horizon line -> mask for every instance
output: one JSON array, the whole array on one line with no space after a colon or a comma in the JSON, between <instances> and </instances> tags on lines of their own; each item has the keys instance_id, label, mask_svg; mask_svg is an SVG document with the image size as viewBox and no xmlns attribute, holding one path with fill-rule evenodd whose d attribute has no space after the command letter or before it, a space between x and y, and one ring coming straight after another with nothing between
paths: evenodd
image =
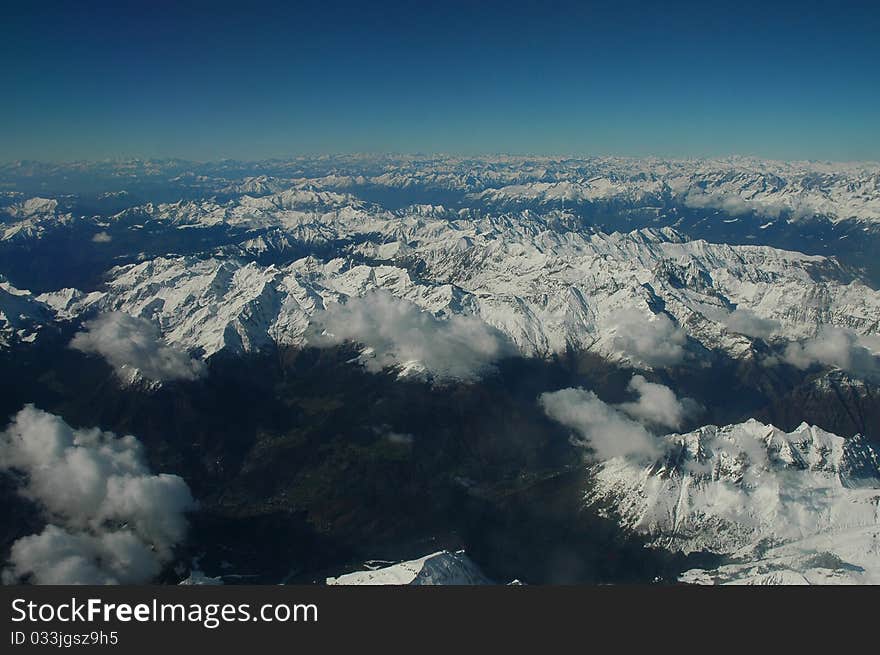
<instances>
[{"instance_id":1,"label":"horizon line","mask_svg":"<svg viewBox=\"0 0 880 655\"><path fill-rule=\"evenodd\" d=\"M616 154L508 152L459 153L438 151L434 152L414 151L350 151L324 152L313 152L262 157L222 157L201 159L177 156L118 156L55 160L51 159L31 158L0 159L0 166L28 164L63 166L67 165L154 162L158 163L177 162L188 164L205 165L233 162L247 164L294 161L300 159L343 158L347 157L365 159L397 158L456 159L488 159L492 158L539 159L554 161L604 159L614 159L640 161L687 162L740 160L790 164L804 163L817 164L864 165L880 166L880 160L862 159L794 158L767 157L750 154L741 154L674 156L654 154L638 155Z\"/></svg>"}]
</instances>

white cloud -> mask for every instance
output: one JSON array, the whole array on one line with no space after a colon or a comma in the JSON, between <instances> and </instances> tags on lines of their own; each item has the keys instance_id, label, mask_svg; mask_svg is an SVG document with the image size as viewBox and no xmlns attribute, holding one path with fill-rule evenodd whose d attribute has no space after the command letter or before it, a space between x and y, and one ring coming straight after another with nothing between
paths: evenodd
<instances>
[{"instance_id":1,"label":"white cloud","mask_svg":"<svg viewBox=\"0 0 880 655\"><path fill-rule=\"evenodd\" d=\"M679 429L686 418L699 411L699 405L689 397L679 400L673 390L664 385L648 382L642 375L634 375L628 386L630 390L638 394L638 400L621 404L616 406L631 417L647 424L670 428Z\"/></svg>"},{"instance_id":2,"label":"white cloud","mask_svg":"<svg viewBox=\"0 0 880 655\"><path fill-rule=\"evenodd\" d=\"M736 193L718 191L706 192L700 189L695 188L690 190L684 198L684 205L691 208L704 209L717 209L731 216L742 216L750 213L769 218L778 218L784 214L793 219L800 219L814 215L816 211L806 199L788 198L786 203L772 202L759 197L748 199Z\"/></svg>"},{"instance_id":3,"label":"white cloud","mask_svg":"<svg viewBox=\"0 0 880 655\"><path fill-rule=\"evenodd\" d=\"M86 331L77 333L69 346L82 352L100 354L117 372L122 379L130 378L136 369L144 378L155 381L161 381L178 379L189 380L196 379L205 373L205 366L202 361L193 359L187 354L164 343L157 327L145 319L134 317L121 312L104 313L85 324Z\"/></svg>"},{"instance_id":4,"label":"white cloud","mask_svg":"<svg viewBox=\"0 0 880 655\"><path fill-rule=\"evenodd\" d=\"M718 209L732 216L739 216L754 212L766 215L761 206L748 202L737 194L717 193L707 193L697 190L691 190L684 199L684 205L691 208L706 209ZM778 209L772 216L778 217Z\"/></svg>"},{"instance_id":5,"label":"white cloud","mask_svg":"<svg viewBox=\"0 0 880 655\"><path fill-rule=\"evenodd\" d=\"M880 356L880 334L872 334L868 335L859 335L858 340L859 345L870 351L874 356Z\"/></svg>"},{"instance_id":6,"label":"white cloud","mask_svg":"<svg viewBox=\"0 0 880 655\"><path fill-rule=\"evenodd\" d=\"M625 456L641 459L655 459L662 453L659 440L649 433L641 424L599 399L593 392L582 389L569 388L558 391L545 393L540 396L539 403L549 417L574 430L595 453L596 458L603 461L614 457Z\"/></svg>"},{"instance_id":7,"label":"white cloud","mask_svg":"<svg viewBox=\"0 0 880 655\"><path fill-rule=\"evenodd\" d=\"M687 338L686 333L680 328L665 314L658 314L648 317L639 311L631 309L622 309L608 315L604 322L605 329L613 330L612 346L617 351L623 354L634 363L651 367L663 367L677 364L683 359L685 352L684 348Z\"/></svg>"},{"instance_id":8,"label":"white cloud","mask_svg":"<svg viewBox=\"0 0 880 655\"><path fill-rule=\"evenodd\" d=\"M788 344L783 356L784 361L800 369L805 369L815 364L839 368L855 375L871 377L880 374L880 362L873 352L874 339L862 337L849 330L825 325L815 337L803 341Z\"/></svg>"},{"instance_id":9,"label":"white cloud","mask_svg":"<svg viewBox=\"0 0 880 655\"><path fill-rule=\"evenodd\" d=\"M765 339L773 335L775 331L779 329L780 325L777 321L760 317L752 311L747 309L738 308L722 319L723 324L731 331L748 336Z\"/></svg>"},{"instance_id":10,"label":"white cloud","mask_svg":"<svg viewBox=\"0 0 880 655\"><path fill-rule=\"evenodd\" d=\"M350 298L347 302L332 305L325 311L313 317L313 325L324 333L309 340L317 344L336 344L348 341L360 343L370 350L361 358L369 370L378 371L390 366L423 368L439 379L473 380L490 370L494 361L514 352L509 342L501 333L474 316L453 315L446 319L439 319L410 302L396 297L385 291L378 290L358 298Z\"/></svg>"},{"instance_id":11,"label":"white cloud","mask_svg":"<svg viewBox=\"0 0 880 655\"><path fill-rule=\"evenodd\" d=\"M146 465L141 445L133 435L121 437L96 429L73 429L59 417L27 405L13 419L6 431L0 433L0 468L19 470L27 476L18 492L37 503L44 511L49 523L42 533L19 539L13 546L4 578L11 582L27 577L37 584L101 584L146 582L153 578L171 556L173 546L184 539L187 527L185 514L196 506L184 479L166 474L152 475Z\"/></svg>"},{"instance_id":12,"label":"white cloud","mask_svg":"<svg viewBox=\"0 0 880 655\"><path fill-rule=\"evenodd\" d=\"M97 243L107 243L112 241L112 236L108 233L103 231L95 234L92 238L92 242Z\"/></svg>"},{"instance_id":13,"label":"white cloud","mask_svg":"<svg viewBox=\"0 0 880 655\"><path fill-rule=\"evenodd\" d=\"M8 583L12 583L24 576L30 576L32 583L53 585L76 584L105 585L110 584L134 584L148 582L161 571L161 563L149 546L130 530L122 530L94 535L83 532L71 532L50 523L41 533L21 538L14 543L11 549L10 560L12 566L6 573Z\"/></svg>"},{"instance_id":14,"label":"white cloud","mask_svg":"<svg viewBox=\"0 0 880 655\"><path fill-rule=\"evenodd\" d=\"M788 211L798 218L805 213L798 208L789 208L782 204L767 202L760 199L746 199L735 193L714 192L708 193L693 188L684 199L684 205L691 208L706 209L717 209L733 217L754 213L759 216L771 218L779 218L783 212Z\"/></svg>"},{"instance_id":15,"label":"white cloud","mask_svg":"<svg viewBox=\"0 0 880 655\"><path fill-rule=\"evenodd\" d=\"M414 435L407 433L389 432L383 435L388 442L398 445L411 446L414 442Z\"/></svg>"}]
</instances>

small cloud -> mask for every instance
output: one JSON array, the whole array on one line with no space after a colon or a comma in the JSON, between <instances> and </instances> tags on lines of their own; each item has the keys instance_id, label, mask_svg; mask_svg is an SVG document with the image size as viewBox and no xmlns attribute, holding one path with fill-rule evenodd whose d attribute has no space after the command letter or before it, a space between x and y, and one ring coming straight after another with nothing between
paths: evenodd
<instances>
[{"instance_id":1,"label":"small cloud","mask_svg":"<svg viewBox=\"0 0 880 655\"><path fill-rule=\"evenodd\" d=\"M873 355L880 356L880 334L872 334L868 335L860 335L858 338L859 345L872 352Z\"/></svg>"},{"instance_id":2,"label":"small cloud","mask_svg":"<svg viewBox=\"0 0 880 655\"><path fill-rule=\"evenodd\" d=\"M668 428L679 429L687 418L699 412L701 408L697 402L689 398L679 400L673 390L664 385L648 382L642 375L634 375L628 386L629 390L638 394L638 400L617 405L619 409L638 421L649 424Z\"/></svg>"},{"instance_id":3,"label":"small cloud","mask_svg":"<svg viewBox=\"0 0 880 655\"><path fill-rule=\"evenodd\" d=\"M721 320L729 331L752 337L766 339L773 335L780 327L779 322L771 319L767 319L760 317L750 310L737 308Z\"/></svg>"},{"instance_id":4,"label":"small cloud","mask_svg":"<svg viewBox=\"0 0 880 655\"><path fill-rule=\"evenodd\" d=\"M597 459L601 461L621 456L642 459L655 459L661 455L662 449L658 439L651 434L638 422L599 399L593 392L578 388L569 388L558 391L545 393L539 397L539 403L549 417L574 430L581 438L583 443L593 450Z\"/></svg>"},{"instance_id":5,"label":"small cloud","mask_svg":"<svg viewBox=\"0 0 880 655\"><path fill-rule=\"evenodd\" d=\"M684 199L684 205L691 208L704 209L718 209L732 216L739 216L744 215L756 210L757 208L738 195L734 194L714 193L707 193L697 190L691 190Z\"/></svg>"},{"instance_id":6,"label":"small cloud","mask_svg":"<svg viewBox=\"0 0 880 655\"><path fill-rule=\"evenodd\" d=\"M149 471L140 442L133 436L120 437L97 429L73 429L59 417L28 405L15 415L9 427L0 434L0 469L14 469L26 475L18 493L41 506L48 522L43 532L18 539L11 547L8 565L2 576L7 584L27 580L37 584L129 584L149 582L172 557L172 548L185 538L187 527L186 513L196 507L185 480L175 475L154 475Z\"/></svg>"},{"instance_id":7,"label":"small cloud","mask_svg":"<svg viewBox=\"0 0 880 655\"><path fill-rule=\"evenodd\" d=\"M639 311L631 309L622 309L610 314L604 321L605 328L614 331L612 345L615 350L623 354L634 363L654 368L670 366L681 362L685 354L684 346L687 340L687 334L680 328L665 314L656 314L649 317Z\"/></svg>"},{"instance_id":8,"label":"small cloud","mask_svg":"<svg viewBox=\"0 0 880 655\"><path fill-rule=\"evenodd\" d=\"M396 297L385 291L378 290L361 297L351 298L346 302L332 305L326 310L313 317L313 326L324 333L309 339L316 345L341 343L349 341L359 343L368 348L361 360L369 370L378 371L391 366L422 368L439 379L476 380L491 369L494 361L516 352L505 336L475 316L453 315L446 319L440 319L410 302Z\"/></svg>"},{"instance_id":9,"label":"small cloud","mask_svg":"<svg viewBox=\"0 0 880 655\"><path fill-rule=\"evenodd\" d=\"M388 432L383 435L384 439L391 443L398 445L411 446L414 441L413 434L392 432Z\"/></svg>"},{"instance_id":10,"label":"small cloud","mask_svg":"<svg viewBox=\"0 0 880 655\"><path fill-rule=\"evenodd\" d=\"M788 344L783 355L784 361L800 369L806 369L814 365L835 367L858 376L873 377L880 374L880 361L873 351L874 342L872 338L861 337L850 330L824 325L815 337L802 341Z\"/></svg>"},{"instance_id":11,"label":"small cloud","mask_svg":"<svg viewBox=\"0 0 880 655\"><path fill-rule=\"evenodd\" d=\"M107 243L112 241L112 236L108 233L104 231L95 234L92 238L92 242L97 243Z\"/></svg>"},{"instance_id":12,"label":"small cloud","mask_svg":"<svg viewBox=\"0 0 880 655\"><path fill-rule=\"evenodd\" d=\"M184 352L165 344L157 327L145 319L134 317L121 312L104 313L85 325L86 330L75 335L70 344L74 349L103 356L123 380L136 372L151 381L181 380L192 380L204 375L206 368L204 362L192 358Z\"/></svg>"},{"instance_id":13,"label":"small cloud","mask_svg":"<svg viewBox=\"0 0 880 655\"><path fill-rule=\"evenodd\" d=\"M708 193L693 188L685 197L684 202L686 207L701 209L717 209L731 216L741 216L751 213L765 217L778 218L786 208L781 205L746 199L735 193L712 192Z\"/></svg>"}]
</instances>

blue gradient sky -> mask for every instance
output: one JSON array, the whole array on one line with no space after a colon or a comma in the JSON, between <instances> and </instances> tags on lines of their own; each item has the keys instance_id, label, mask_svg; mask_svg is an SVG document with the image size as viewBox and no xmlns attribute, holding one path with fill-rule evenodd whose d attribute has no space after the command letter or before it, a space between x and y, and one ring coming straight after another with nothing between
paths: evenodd
<instances>
[{"instance_id":1,"label":"blue gradient sky","mask_svg":"<svg viewBox=\"0 0 880 655\"><path fill-rule=\"evenodd\" d=\"M278 3L146 3L116 7L93 2L31 3L0 9L0 159L74 160L115 157L258 158L317 152L484 152L698 156L742 154L785 159L880 160L880 2L625 2L447 2Z\"/></svg>"}]
</instances>

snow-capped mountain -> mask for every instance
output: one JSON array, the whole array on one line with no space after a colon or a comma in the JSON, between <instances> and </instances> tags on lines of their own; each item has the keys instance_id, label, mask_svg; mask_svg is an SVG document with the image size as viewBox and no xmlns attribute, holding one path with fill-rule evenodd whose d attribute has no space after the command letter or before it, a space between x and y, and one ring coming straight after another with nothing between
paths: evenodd
<instances>
[{"instance_id":1,"label":"snow-capped mountain","mask_svg":"<svg viewBox=\"0 0 880 655\"><path fill-rule=\"evenodd\" d=\"M242 194L271 195L292 187L355 193L368 188L414 192L420 190L448 191L468 200L467 205L500 207L527 204L559 207L563 202L614 207L619 210L688 208L737 216L751 213L772 220L799 220L821 218L835 223L853 221L870 226L880 221L880 163L783 162L744 158L674 160L658 158L596 157L574 158L500 156L469 157L439 156L345 156L302 158L283 161L198 163L176 160L57 165L15 164L0 166L0 178L13 180L89 174L105 181L107 192L121 191L120 184L145 179L165 179L169 186L225 196Z\"/></svg>"},{"instance_id":2,"label":"snow-capped mountain","mask_svg":"<svg viewBox=\"0 0 880 655\"><path fill-rule=\"evenodd\" d=\"M319 175L289 178L300 184L317 184L320 188L344 190L370 186L404 190L416 188L439 189L465 194L474 202L496 206L529 204L558 206L562 203L612 205L620 209L685 207L697 209L721 210L735 216L750 213L772 219L799 220L820 217L836 222L853 220L869 224L880 221L880 168L877 164L765 161L745 157L714 160L676 160L609 157L576 158L518 157L505 156L476 158L438 157L369 159L346 156L322 163L329 171ZM272 184L254 185L250 178L240 188L271 192Z\"/></svg>"},{"instance_id":3,"label":"snow-capped mountain","mask_svg":"<svg viewBox=\"0 0 880 655\"><path fill-rule=\"evenodd\" d=\"M713 569L692 569L682 574L680 580L685 583L711 585L755 585L880 584L880 530L875 524L849 529L836 530L830 533L822 533L768 548L759 555L732 556L731 562Z\"/></svg>"},{"instance_id":4,"label":"snow-capped mountain","mask_svg":"<svg viewBox=\"0 0 880 655\"><path fill-rule=\"evenodd\" d=\"M867 254L878 237L878 167L872 164L773 163L753 160L685 161L490 157L306 158L264 163L117 162L16 170L27 182L0 197L0 350L11 371L7 404L32 401L34 395L73 415L98 412L143 425L159 452L210 488L242 490L208 506L260 517L270 505L303 515L302 531L345 530L345 541L371 553L375 522L387 517L362 504L363 490L381 478L382 512L390 512L382 539L410 539L407 512L427 490L439 499L414 538L427 538L434 526L470 527L475 516L446 516L446 501L467 492L475 507L462 510L506 517L506 502L530 510L530 480L554 479L558 471L583 471L580 442L566 440L558 425L569 425L535 400L576 385L600 416L625 428L637 447L602 454L586 500L656 547L724 558L705 569L691 569L680 578L688 582L879 582L880 464L876 441L877 383L880 380L880 296L863 260L845 258L838 245L855 242ZM414 561L366 564L367 569L327 580L331 584L458 584L488 582L464 553L435 553ZM528 571L536 579L614 579L615 565L579 557L578 546L590 546L590 530L555 555L562 562ZM666 579L671 560L632 539L632 561L654 559L636 575ZM283 357L238 357L278 345L297 347L359 343L356 351L282 353ZM43 191L44 179L65 180L71 175L94 176L87 194ZM581 511L581 479L538 490ZM499 520L500 543L518 543L528 527ZM341 570L325 554L303 551L312 571ZM692 429L703 414L722 425L656 438L647 431ZM391 367L401 376L424 375L433 385L411 383L369 373ZM323 503L300 480L319 481L337 494ZM247 420L202 421L197 412L223 410ZM236 390L248 388L254 407L235 406ZM842 438L799 420L866 437ZM571 514L548 519L570 534ZM95 394L83 394L79 377L95 381ZM530 556L499 568L515 575ZM458 413L463 398L480 401ZM194 567L189 582L206 582ZM252 564L252 550L237 563Z\"/></svg>"},{"instance_id":5,"label":"snow-capped mountain","mask_svg":"<svg viewBox=\"0 0 880 655\"><path fill-rule=\"evenodd\" d=\"M277 227L301 232L306 226L317 227L324 221L319 219L325 212L346 209L350 213L364 207L365 203L351 195L316 189L313 185L304 185L265 195L243 195L235 200L224 202L208 201L180 201L172 203L150 204L124 211L110 219L113 220L124 219L133 214L150 219L165 222L178 227L209 227L219 225L234 227L245 227L249 229L272 227Z\"/></svg>"},{"instance_id":6,"label":"snow-capped mountain","mask_svg":"<svg viewBox=\"0 0 880 655\"><path fill-rule=\"evenodd\" d=\"M880 330L880 294L862 283L834 259L758 246L735 246L687 240L670 228L603 234L569 225L567 214L538 215L530 211L490 216L426 205L399 212L384 211L339 194L294 190L227 203L182 203L148 208L153 215L180 228L230 223L256 234L209 256L165 256L111 270L105 290L83 297L69 290L41 297L67 318L89 311L121 311L156 322L168 341L208 356L225 348L248 352L272 341L302 345L313 315L335 304L380 288L440 318L461 315L474 316L500 332L524 355L544 357L569 349L586 350L646 367L674 364L715 349L737 358L752 358L754 338L781 341L813 338L823 326L835 326L869 338ZM671 355L658 362L643 346L643 341L671 343ZM315 254L284 264L284 254L305 251ZM268 254L281 262L261 265L253 261Z\"/></svg>"},{"instance_id":7,"label":"snow-capped mountain","mask_svg":"<svg viewBox=\"0 0 880 655\"><path fill-rule=\"evenodd\" d=\"M69 223L74 220L71 212L60 212L58 200L50 198L33 197L0 210L0 216L4 213L8 214L9 220L5 222L0 221L0 241L38 239L48 230L52 230Z\"/></svg>"},{"instance_id":8,"label":"snow-capped mountain","mask_svg":"<svg viewBox=\"0 0 880 655\"><path fill-rule=\"evenodd\" d=\"M696 209L722 210L734 216L752 213L774 219L797 220L822 216L834 222L850 220L872 223L880 220L880 170L876 167L858 165L840 166L808 162L785 163L738 159L717 161L652 161L618 159L591 160L584 166L573 166L553 175L551 179L490 187L472 195L476 199L500 206L528 202L541 204L582 203L614 204L623 207L666 207L681 206Z\"/></svg>"},{"instance_id":9,"label":"snow-capped mountain","mask_svg":"<svg viewBox=\"0 0 880 655\"><path fill-rule=\"evenodd\" d=\"M31 293L25 290L17 289L0 275L0 347L6 347L15 342L30 342L36 339L41 328L54 320L53 312L48 306L33 297Z\"/></svg>"},{"instance_id":10,"label":"snow-capped mountain","mask_svg":"<svg viewBox=\"0 0 880 655\"><path fill-rule=\"evenodd\" d=\"M384 566L379 563L367 563L365 571L358 571L326 579L326 585L480 585L491 584L490 580L481 572L479 568L463 551L451 552L444 550L417 559Z\"/></svg>"},{"instance_id":11,"label":"snow-capped mountain","mask_svg":"<svg viewBox=\"0 0 880 655\"><path fill-rule=\"evenodd\" d=\"M648 464L619 456L595 465L595 487L588 492L587 501L605 509L628 528L646 534L655 546L686 553L704 551L727 556L730 560L717 571L690 571L682 579L701 582L781 582L800 581L880 582L880 454L860 435L845 439L805 423L789 433L753 420L723 427L707 426L685 434L673 434L663 438L663 457Z\"/></svg>"}]
</instances>

